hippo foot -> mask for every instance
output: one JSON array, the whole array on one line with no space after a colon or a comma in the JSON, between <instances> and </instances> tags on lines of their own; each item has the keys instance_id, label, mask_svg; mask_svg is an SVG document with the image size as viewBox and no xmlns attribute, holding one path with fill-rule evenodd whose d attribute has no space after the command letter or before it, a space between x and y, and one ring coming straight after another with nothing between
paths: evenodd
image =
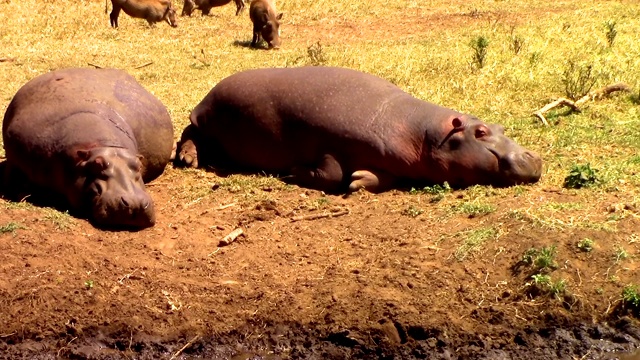
<instances>
[{"instance_id":1,"label":"hippo foot","mask_svg":"<svg viewBox=\"0 0 640 360\"><path fill-rule=\"evenodd\" d=\"M181 144L180 148L180 152L178 156L179 163L183 165L183 166L197 168L198 166L198 159L196 146L192 140L186 140Z\"/></svg>"},{"instance_id":2,"label":"hippo foot","mask_svg":"<svg viewBox=\"0 0 640 360\"><path fill-rule=\"evenodd\" d=\"M317 168L299 167L292 168L290 172L292 176L292 182L299 184L299 185L329 192L338 192L342 184L343 176L342 167L332 155L326 154L322 158Z\"/></svg>"},{"instance_id":3,"label":"hippo foot","mask_svg":"<svg viewBox=\"0 0 640 360\"><path fill-rule=\"evenodd\" d=\"M393 182L393 178L385 174L375 174L370 171L364 170L360 170L354 172L351 177L352 181L349 186L349 192L355 192L362 189L375 193L384 191L390 188Z\"/></svg>"}]
</instances>

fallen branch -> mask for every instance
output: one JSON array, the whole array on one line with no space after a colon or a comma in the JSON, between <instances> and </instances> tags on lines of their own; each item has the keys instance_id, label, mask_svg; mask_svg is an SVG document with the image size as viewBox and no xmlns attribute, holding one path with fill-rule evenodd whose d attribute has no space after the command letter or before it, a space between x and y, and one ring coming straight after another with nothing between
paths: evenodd
<instances>
[{"instance_id":1,"label":"fallen branch","mask_svg":"<svg viewBox=\"0 0 640 360\"><path fill-rule=\"evenodd\" d=\"M88 62L87 65L92 66L98 69L103 69L103 67L102 66L91 63Z\"/></svg>"},{"instance_id":2,"label":"fallen branch","mask_svg":"<svg viewBox=\"0 0 640 360\"><path fill-rule=\"evenodd\" d=\"M241 228L237 228L234 230L226 236L220 241L218 245L219 247L224 246L226 246L230 244L234 241L241 235L243 234L243 230Z\"/></svg>"},{"instance_id":3,"label":"fallen branch","mask_svg":"<svg viewBox=\"0 0 640 360\"><path fill-rule=\"evenodd\" d=\"M134 69L139 69L153 64L155 62L151 61L150 62L134 67Z\"/></svg>"},{"instance_id":4,"label":"fallen branch","mask_svg":"<svg viewBox=\"0 0 640 360\"><path fill-rule=\"evenodd\" d=\"M560 98L546 105L539 110L533 113L534 116L538 117L545 126L550 125L544 116L545 113L554 108L562 105L571 107L572 111L580 111L580 106L590 100L594 100L602 98L609 95L614 92L621 91L627 92L631 90L627 84L621 83L616 83L604 87L600 89L592 91L574 102L574 101L564 98Z\"/></svg>"},{"instance_id":5,"label":"fallen branch","mask_svg":"<svg viewBox=\"0 0 640 360\"><path fill-rule=\"evenodd\" d=\"M200 335L197 335L192 339L180 349L175 353L173 355L170 359L170 360L174 360L185 350L192 345L196 341L200 338Z\"/></svg>"},{"instance_id":6,"label":"fallen branch","mask_svg":"<svg viewBox=\"0 0 640 360\"><path fill-rule=\"evenodd\" d=\"M351 212L348 210L343 210L338 212L328 213L316 214L306 215L296 216L291 218L292 222L304 220L314 220L324 218L329 218L341 216L349 214Z\"/></svg>"},{"instance_id":7,"label":"fallen branch","mask_svg":"<svg viewBox=\"0 0 640 360\"><path fill-rule=\"evenodd\" d=\"M233 202L235 203L231 203L224 205L222 205L215 209L217 210L221 210L231 207L235 206L237 203Z\"/></svg>"},{"instance_id":8,"label":"fallen branch","mask_svg":"<svg viewBox=\"0 0 640 360\"><path fill-rule=\"evenodd\" d=\"M15 58L11 58L7 57L5 58L0 58L0 62L12 62L16 60Z\"/></svg>"}]
</instances>

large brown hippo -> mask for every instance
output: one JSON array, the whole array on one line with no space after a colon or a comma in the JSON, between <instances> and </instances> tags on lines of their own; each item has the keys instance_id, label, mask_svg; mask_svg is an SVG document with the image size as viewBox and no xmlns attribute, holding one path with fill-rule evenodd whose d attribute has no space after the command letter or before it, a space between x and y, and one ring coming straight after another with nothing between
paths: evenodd
<instances>
[{"instance_id":1,"label":"large brown hippo","mask_svg":"<svg viewBox=\"0 0 640 360\"><path fill-rule=\"evenodd\" d=\"M2 133L6 155L5 172L5 185L11 186L24 180L35 187L64 197L71 208L83 216L88 216L96 226L145 228L155 223L154 203L143 185L161 175L170 158L173 144L173 126L166 108L160 101L147 91L131 76L122 70L76 68L59 70L41 75L27 82L16 94L10 103L4 117Z\"/></svg>"},{"instance_id":2,"label":"large brown hippo","mask_svg":"<svg viewBox=\"0 0 640 360\"><path fill-rule=\"evenodd\" d=\"M279 29L280 25L279 21L281 20L283 15L282 13L276 14L275 6L271 0L253 0L250 5L250 18L253 24L253 35L251 45L252 47L256 47L261 37L267 44L269 49L273 48L278 49L281 44L280 33Z\"/></svg>"},{"instance_id":3,"label":"large brown hippo","mask_svg":"<svg viewBox=\"0 0 640 360\"><path fill-rule=\"evenodd\" d=\"M217 7L225 5L231 2L231 0L185 0L181 16L191 16L193 11L197 9L201 10L203 16L209 15L210 11L213 7ZM237 16L242 12L245 6L243 0L234 0L237 8L236 15Z\"/></svg>"},{"instance_id":4,"label":"large brown hippo","mask_svg":"<svg viewBox=\"0 0 640 360\"><path fill-rule=\"evenodd\" d=\"M244 170L258 170L290 176L291 181L305 187L334 192L364 188L373 192L382 192L402 182L448 183L456 187L484 184L503 186L536 182L541 176L542 161L538 155L523 148L504 135L502 126L485 123L473 116L461 113L415 98L391 83L378 77L350 69L327 67L299 67L301 68L261 69L240 72L220 81L193 110L190 116L191 124L183 132L177 161L192 166L221 159Z\"/></svg>"},{"instance_id":5,"label":"large brown hippo","mask_svg":"<svg viewBox=\"0 0 640 360\"><path fill-rule=\"evenodd\" d=\"M118 26L118 19L121 9L130 16L136 18L146 19L150 26L157 22L166 21L171 27L177 27L177 18L176 11L172 4L171 0L112 0L112 10L110 14L110 22L112 27L117 28ZM107 3L105 3L105 14L107 11Z\"/></svg>"}]
</instances>

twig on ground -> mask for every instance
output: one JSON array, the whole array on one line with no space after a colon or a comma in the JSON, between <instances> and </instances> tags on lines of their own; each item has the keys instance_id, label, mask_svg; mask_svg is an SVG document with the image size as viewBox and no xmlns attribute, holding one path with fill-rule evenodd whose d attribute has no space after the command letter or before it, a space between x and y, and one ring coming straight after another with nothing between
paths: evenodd
<instances>
[{"instance_id":1,"label":"twig on ground","mask_svg":"<svg viewBox=\"0 0 640 360\"><path fill-rule=\"evenodd\" d=\"M243 232L242 228L237 228L231 232L220 241L218 245L219 247L228 245L230 244L238 238L236 237L238 237L243 234Z\"/></svg>"},{"instance_id":2,"label":"twig on ground","mask_svg":"<svg viewBox=\"0 0 640 360\"><path fill-rule=\"evenodd\" d=\"M189 347L196 341L200 338L200 335L196 335L195 337L191 339L191 340L175 353L174 353L170 359L170 360L174 360L185 350Z\"/></svg>"},{"instance_id":3,"label":"twig on ground","mask_svg":"<svg viewBox=\"0 0 640 360\"><path fill-rule=\"evenodd\" d=\"M134 69L139 69L145 67L146 67L153 64L155 62L151 61L149 62L148 62L144 64L134 67Z\"/></svg>"},{"instance_id":4,"label":"twig on ground","mask_svg":"<svg viewBox=\"0 0 640 360\"><path fill-rule=\"evenodd\" d=\"M349 214L351 212L348 210L337 211L339 212L328 213L314 214L308 215L304 215L292 217L291 220L292 222L304 220L314 220L324 218L329 218L341 216Z\"/></svg>"},{"instance_id":5,"label":"twig on ground","mask_svg":"<svg viewBox=\"0 0 640 360\"><path fill-rule=\"evenodd\" d=\"M102 66L91 63L88 62L87 65L92 66L98 69L103 69L103 67Z\"/></svg>"},{"instance_id":6,"label":"twig on ground","mask_svg":"<svg viewBox=\"0 0 640 360\"><path fill-rule=\"evenodd\" d=\"M4 334L0 334L0 338L4 338L12 336L16 334L18 332L11 332L13 333Z\"/></svg>"},{"instance_id":7,"label":"twig on ground","mask_svg":"<svg viewBox=\"0 0 640 360\"><path fill-rule=\"evenodd\" d=\"M15 58L6 57L4 58L0 58L0 62L12 62L16 60Z\"/></svg>"},{"instance_id":8,"label":"twig on ground","mask_svg":"<svg viewBox=\"0 0 640 360\"><path fill-rule=\"evenodd\" d=\"M225 204L227 205L222 205L215 209L217 210L221 210L231 207L235 206L237 203L233 202L235 203Z\"/></svg>"},{"instance_id":9,"label":"twig on ground","mask_svg":"<svg viewBox=\"0 0 640 360\"><path fill-rule=\"evenodd\" d=\"M534 116L538 117L545 126L550 125L543 114L556 107L563 105L570 107L574 111L580 111L580 106L590 100L594 100L602 98L614 92L621 91L629 92L631 89L626 83L616 83L604 87L600 89L592 91L574 102L574 101L564 98L560 98L546 105L539 110L533 113Z\"/></svg>"}]
</instances>

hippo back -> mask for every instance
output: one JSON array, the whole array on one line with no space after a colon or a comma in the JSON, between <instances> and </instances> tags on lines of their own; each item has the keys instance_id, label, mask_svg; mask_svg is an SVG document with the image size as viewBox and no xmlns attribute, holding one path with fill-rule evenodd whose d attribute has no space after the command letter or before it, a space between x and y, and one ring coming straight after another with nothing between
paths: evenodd
<instances>
[{"instance_id":1,"label":"hippo back","mask_svg":"<svg viewBox=\"0 0 640 360\"><path fill-rule=\"evenodd\" d=\"M3 121L3 139L8 160L28 173L30 167L49 163L53 159L63 156L75 147L86 147L108 146L126 148L143 156L143 178L145 182L151 181L162 173L169 160L173 139L173 129L169 114L163 104L140 85L134 78L123 71L115 69L93 69L77 68L54 71L32 79L17 92L8 108ZM73 121L80 118L84 121Z\"/></svg>"}]
</instances>

